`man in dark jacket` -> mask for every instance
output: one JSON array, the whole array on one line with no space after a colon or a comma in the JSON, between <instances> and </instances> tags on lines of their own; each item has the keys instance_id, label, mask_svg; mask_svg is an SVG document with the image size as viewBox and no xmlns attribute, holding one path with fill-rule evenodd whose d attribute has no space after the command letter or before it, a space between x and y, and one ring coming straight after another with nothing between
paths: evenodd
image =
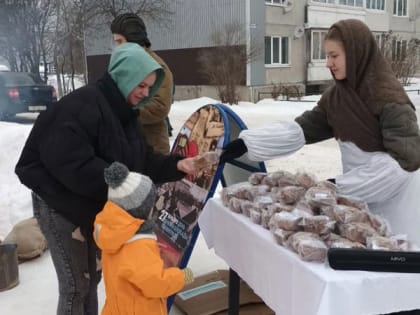
<instances>
[{"instance_id":1,"label":"man in dark jacket","mask_svg":"<svg viewBox=\"0 0 420 315\"><path fill-rule=\"evenodd\" d=\"M145 104L155 93L163 78L163 72L159 64L137 44L128 43L119 46L113 51L107 73L95 84L83 87L62 98L55 106L40 114L28 138L16 167L15 171L22 183L33 191L34 213L47 240L57 274L59 286L59 298L57 315L96 315L98 311L97 296L97 285L100 279L100 272L97 267L97 249L92 237L93 222L96 215L103 207L107 199L107 186L103 178L104 169L115 161L123 162L130 170L148 175L155 182L179 180L187 173L194 173L194 159L183 159L179 156L166 156L155 153L147 146L142 133L137 124L137 109Z\"/></svg>"}]
</instances>

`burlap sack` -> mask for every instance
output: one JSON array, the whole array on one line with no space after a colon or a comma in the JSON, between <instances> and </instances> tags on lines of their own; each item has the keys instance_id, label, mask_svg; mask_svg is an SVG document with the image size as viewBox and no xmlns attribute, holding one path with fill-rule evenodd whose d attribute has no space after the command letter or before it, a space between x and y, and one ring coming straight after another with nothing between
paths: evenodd
<instances>
[{"instance_id":1,"label":"burlap sack","mask_svg":"<svg viewBox=\"0 0 420 315\"><path fill-rule=\"evenodd\" d=\"M37 222L35 218L29 218L19 222L13 227L11 231L6 237L3 242L3 244L9 243L13 244L17 244L17 254L19 260L25 260L32 259L41 255L45 251L47 247L47 243L45 238L41 231Z\"/></svg>"}]
</instances>

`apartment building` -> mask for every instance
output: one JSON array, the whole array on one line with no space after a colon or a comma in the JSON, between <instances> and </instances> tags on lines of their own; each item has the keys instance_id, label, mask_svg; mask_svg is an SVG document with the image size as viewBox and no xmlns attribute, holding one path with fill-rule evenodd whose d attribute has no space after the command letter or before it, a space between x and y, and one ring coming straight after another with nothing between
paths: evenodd
<instances>
[{"instance_id":1,"label":"apartment building","mask_svg":"<svg viewBox=\"0 0 420 315\"><path fill-rule=\"evenodd\" d=\"M241 98L255 101L259 91L269 91L275 85L295 85L308 93L318 91L331 82L331 75L325 67L325 53L323 49L322 41L328 27L338 20L352 18L359 19L365 22L375 34L379 43L385 33L391 32L399 39L393 42L394 55L401 54L407 46L408 41L412 38L420 38L420 0L178 0L171 4L173 13L167 26L145 19L153 49L166 60L173 71L179 97L214 96L214 92L201 72L198 59L202 51L213 49L212 34L233 23L241 24L245 35L238 45L249 51L260 49L261 53L246 65L246 76L243 81L244 85L241 89ZM102 33L95 30L95 34L87 35L87 63L89 80L96 79L106 66L112 46L109 29L104 29Z\"/></svg>"}]
</instances>

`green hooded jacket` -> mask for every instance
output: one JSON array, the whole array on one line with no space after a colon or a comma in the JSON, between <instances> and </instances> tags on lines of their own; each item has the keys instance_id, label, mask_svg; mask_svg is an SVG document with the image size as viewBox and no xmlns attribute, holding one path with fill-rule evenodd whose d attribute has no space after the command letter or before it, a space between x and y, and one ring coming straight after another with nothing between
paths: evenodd
<instances>
[{"instance_id":1,"label":"green hooded jacket","mask_svg":"<svg viewBox=\"0 0 420 315\"><path fill-rule=\"evenodd\" d=\"M149 102L156 92L162 82L164 75L163 69L140 45L133 43L125 43L114 48L108 68L108 72L122 94L126 99L136 86L146 78L151 73L155 71L157 76L154 84L150 89L148 97L145 98L135 105L136 108L142 107Z\"/></svg>"}]
</instances>

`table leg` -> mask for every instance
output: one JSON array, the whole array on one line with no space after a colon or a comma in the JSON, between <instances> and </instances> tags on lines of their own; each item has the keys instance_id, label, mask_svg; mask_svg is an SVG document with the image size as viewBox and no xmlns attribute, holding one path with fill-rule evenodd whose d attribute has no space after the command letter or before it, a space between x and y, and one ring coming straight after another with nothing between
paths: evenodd
<instances>
[{"instance_id":1,"label":"table leg","mask_svg":"<svg viewBox=\"0 0 420 315\"><path fill-rule=\"evenodd\" d=\"M239 276L234 270L230 268L229 271L229 287L228 308L228 315L238 315L239 313L239 306L240 280Z\"/></svg>"}]
</instances>

